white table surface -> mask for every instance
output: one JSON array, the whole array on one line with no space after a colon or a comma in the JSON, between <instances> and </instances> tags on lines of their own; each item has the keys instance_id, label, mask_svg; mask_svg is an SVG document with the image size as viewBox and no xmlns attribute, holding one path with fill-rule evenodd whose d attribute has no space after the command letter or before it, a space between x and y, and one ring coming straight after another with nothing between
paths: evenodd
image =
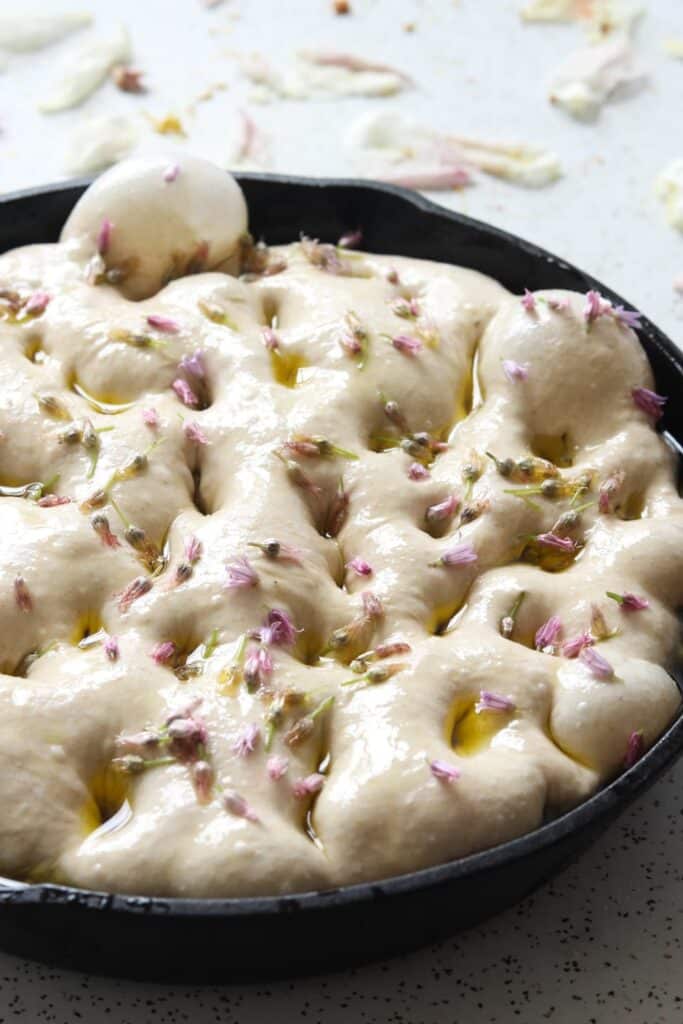
<instances>
[{"instance_id":1,"label":"white table surface","mask_svg":"<svg viewBox=\"0 0 683 1024\"><path fill-rule=\"evenodd\" d=\"M241 109L249 109L260 130L270 136L272 170L319 175L351 175L355 169L343 144L344 129L359 112L377 105L403 111L454 134L539 143L558 151L567 175L550 189L526 190L481 176L476 187L438 197L442 203L521 234L601 277L678 340L683 338L683 297L673 292L673 279L683 274L683 237L670 228L653 193L653 179L667 162L683 155L683 64L663 56L664 37L683 36L682 0L651 0L637 36L637 48L652 77L642 93L608 106L594 125L575 123L547 103L544 85L560 57L583 41L577 26L523 26L515 13L520 0L354 0L352 17L333 17L329 0L230 0L209 12L196 0L84 0L102 30L120 19L132 33L136 64L146 72L150 91L142 97L127 96L107 85L79 110L45 117L35 110L61 63L78 43L74 38L37 55L13 58L0 81L0 193L64 177L65 140L85 115L116 111L146 115L181 114L189 136L181 145L225 164ZM537 1024L676 1024L683 1019L683 976L680 965L683 930L683 764L667 776L579 862L529 900L487 924L439 946L390 962L316 979L223 988L178 988L114 981L54 971L0 953L0 1022L171 1022L260 1024L262 1020L428 1024ZM303 45L345 50L405 67L418 87L391 99L252 104L235 62L235 52L259 50L278 63ZM185 107L204 88L221 80L229 86L189 116ZM180 148L143 128L141 149ZM0 0L0 13L22 6ZM401 29L407 20L417 23L412 35ZM42 10L69 6L43 0Z\"/></svg>"}]
</instances>

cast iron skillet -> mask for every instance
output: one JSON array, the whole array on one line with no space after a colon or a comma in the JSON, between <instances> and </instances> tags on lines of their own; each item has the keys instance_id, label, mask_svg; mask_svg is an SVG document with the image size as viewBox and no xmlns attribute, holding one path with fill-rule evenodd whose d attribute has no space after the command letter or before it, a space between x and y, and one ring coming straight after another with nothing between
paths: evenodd
<instances>
[{"instance_id":1,"label":"cast iron skillet","mask_svg":"<svg viewBox=\"0 0 683 1024\"><path fill-rule=\"evenodd\" d=\"M516 902L578 855L679 756L683 747L683 716L679 716L652 749L633 767L580 806L523 837L454 862L378 882L286 897L204 900L127 897L49 885L28 885L0 879L0 946L9 951L52 963L97 972L149 979L227 981L235 978L328 970L409 949L465 928ZM487 273L512 291L557 287L582 291L597 288L614 302L624 301L601 283L547 252L505 232L441 208L418 195L397 188L353 180L312 180L262 175L242 175L239 179L248 200L252 232L272 243L290 242L302 232L332 242L348 229L362 226L367 251L412 256L458 264ZM88 183L80 182L18 193L0 200L0 251L29 243L55 240L67 216ZM654 325L644 319L640 337L655 372L658 391L669 396L663 425L676 442L683 442L683 358L676 348Z\"/></svg>"}]
</instances>

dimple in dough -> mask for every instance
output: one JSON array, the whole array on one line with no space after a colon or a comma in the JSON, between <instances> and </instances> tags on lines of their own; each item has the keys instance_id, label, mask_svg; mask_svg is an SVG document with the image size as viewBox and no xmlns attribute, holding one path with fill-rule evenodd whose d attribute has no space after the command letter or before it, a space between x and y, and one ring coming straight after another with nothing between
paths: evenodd
<instances>
[{"instance_id":1,"label":"dimple in dough","mask_svg":"<svg viewBox=\"0 0 683 1024\"><path fill-rule=\"evenodd\" d=\"M240 896L301 891L389 876L446 861L518 836L586 798L621 769L632 732L650 746L676 715L680 695L669 671L679 638L675 610L683 598L683 519L670 450L630 397L633 387L654 387L650 367L634 333L607 314L587 324L582 295L539 293L534 311L489 278L469 270L401 257L333 253L347 273L329 273L297 242L269 252L279 274L227 274L247 225L245 202L232 178L189 158L173 178L163 160L133 161L100 178L77 205L58 244L29 246L0 256L2 360L0 364L0 669L0 873L15 879L52 879L99 890L182 896ZM215 784L206 803L198 802L186 764L177 760L123 779L110 770L117 737L158 725L199 697ZM588 479L573 529L578 554L560 565L544 556L529 560L529 538L546 532L577 503L566 497L520 497L485 452L502 459L545 456L560 462L563 480ZM226 667L239 661L239 638L258 628L273 607L286 611L300 632L293 647L273 645L270 686L252 693L238 672L226 686ZM599 606L611 636L594 645L614 668L614 679L596 679L583 660L534 650L533 634L552 615L560 616L564 641L591 628L591 605ZM329 637L363 616L363 592L379 598L382 613L361 622L360 649L398 640L410 649L372 664L401 669L376 685L351 670L352 648L329 651ZM88 272L103 217L113 224L104 263L128 268L118 283L89 283ZM175 254L207 242L212 269L163 284ZM277 456L295 436L323 437L358 457ZM448 441L414 480L415 446L398 444L403 433ZM155 645L169 641L202 672L188 677L150 656ZM264 748L268 713L279 694L304 694ZM116 546L105 543L81 505L98 491ZM144 532L160 558L157 576L125 536L126 523ZM256 586L227 589L227 568L246 555L257 576ZM52 507L9 490L35 482L73 501ZM72 420L98 430L98 453L63 438ZM478 561L458 566L433 565L454 544L472 545ZM300 743L286 743L287 729L333 695ZM425 510L454 494L460 503L454 515L429 527ZM269 557L252 545L273 538L298 550L295 560ZM173 586L190 536L202 545L189 577ZM650 602L646 610L628 613L604 594L634 592ZM171 385L181 378L201 392L200 408L186 408ZM240 757L234 744L251 722L261 731L253 752ZM135 577L149 578L153 586L126 607L119 598ZM321 768L323 788L301 799L293 784ZM483 690L506 697L510 711L476 711ZM349 503L335 537L324 536L341 489ZM599 484L615 476L621 482L607 512L597 504ZM206 378L195 379L178 364L200 349ZM51 297L42 312L24 316L22 301L39 291ZM525 595L510 639L499 628L522 590ZM256 821L225 809L230 790L247 802ZM459 778L445 782L429 770L434 759L459 769ZM274 781L265 767L273 755L289 760L285 775ZM526 367L526 380L507 379L503 359ZM397 335L421 340L413 355L391 343ZM362 578L347 564L358 557L373 573ZM119 657L106 657L106 636L118 638ZM388 400L397 404L403 429L384 412ZM114 475L142 452L137 472ZM354 326L363 352L348 351ZM16 597L18 577L31 605Z\"/></svg>"}]
</instances>

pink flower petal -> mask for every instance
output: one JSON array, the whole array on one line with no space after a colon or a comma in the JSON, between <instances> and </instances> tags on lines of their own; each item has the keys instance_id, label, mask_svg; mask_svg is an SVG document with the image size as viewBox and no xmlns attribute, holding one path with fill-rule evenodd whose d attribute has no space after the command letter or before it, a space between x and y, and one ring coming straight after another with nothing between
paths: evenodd
<instances>
[{"instance_id":1,"label":"pink flower petal","mask_svg":"<svg viewBox=\"0 0 683 1024\"><path fill-rule=\"evenodd\" d=\"M209 443L208 438L197 421L186 421L183 426L183 432L186 439L192 443L203 445L208 445Z\"/></svg>"},{"instance_id":2,"label":"pink flower petal","mask_svg":"<svg viewBox=\"0 0 683 1024\"><path fill-rule=\"evenodd\" d=\"M521 300L522 307L529 313L536 311L536 299L534 294L525 287L524 294Z\"/></svg>"},{"instance_id":3,"label":"pink flower petal","mask_svg":"<svg viewBox=\"0 0 683 1024\"><path fill-rule=\"evenodd\" d=\"M444 500L428 507L425 516L427 524L436 524L445 522L452 518L459 507L460 501L456 495L451 494Z\"/></svg>"},{"instance_id":4,"label":"pink flower petal","mask_svg":"<svg viewBox=\"0 0 683 1024\"><path fill-rule=\"evenodd\" d=\"M205 355L203 350L199 349L188 355L183 356L178 365L179 369L191 375L200 380L206 378L206 369L204 359Z\"/></svg>"},{"instance_id":5,"label":"pink flower petal","mask_svg":"<svg viewBox=\"0 0 683 1024\"><path fill-rule=\"evenodd\" d=\"M96 237L96 244L98 253L105 255L109 249L111 242L112 234L114 225L107 216L102 221Z\"/></svg>"},{"instance_id":6,"label":"pink flower petal","mask_svg":"<svg viewBox=\"0 0 683 1024\"><path fill-rule=\"evenodd\" d=\"M511 360L503 360L502 365L503 371L505 375L510 382L527 380L528 376L528 370L526 366Z\"/></svg>"},{"instance_id":7,"label":"pink flower petal","mask_svg":"<svg viewBox=\"0 0 683 1024\"><path fill-rule=\"evenodd\" d=\"M594 677L603 680L609 680L613 678L614 674L614 670L611 664L593 647L584 647L579 656L580 660L585 664Z\"/></svg>"},{"instance_id":8,"label":"pink flower petal","mask_svg":"<svg viewBox=\"0 0 683 1024\"><path fill-rule=\"evenodd\" d=\"M433 776L439 780L444 782L451 783L460 778L461 772L458 767L443 760L439 759L435 759L429 762L429 767Z\"/></svg>"},{"instance_id":9,"label":"pink flower petal","mask_svg":"<svg viewBox=\"0 0 683 1024\"><path fill-rule=\"evenodd\" d=\"M259 727L254 723L250 723L244 729L233 745L232 750L240 757L245 757L254 752L260 740L261 733Z\"/></svg>"},{"instance_id":10,"label":"pink flower petal","mask_svg":"<svg viewBox=\"0 0 683 1024\"><path fill-rule=\"evenodd\" d=\"M226 565L227 575L227 580L225 585L227 589L247 589L256 586L259 581L258 575L247 558L243 556L237 559L234 563Z\"/></svg>"},{"instance_id":11,"label":"pink flower petal","mask_svg":"<svg viewBox=\"0 0 683 1024\"><path fill-rule=\"evenodd\" d=\"M667 401L666 397L662 396L651 390L643 387L637 387L631 390L632 397L635 404L638 408L655 421L659 420L663 414L664 407Z\"/></svg>"},{"instance_id":12,"label":"pink flower petal","mask_svg":"<svg viewBox=\"0 0 683 1024\"><path fill-rule=\"evenodd\" d=\"M272 755L267 762L267 769L268 777L273 781L278 781L286 774L289 764L288 758L278 755Z\"/></svg>"},{"instance_id":13,"label":"pink flower petal","mask_svg":"<svg viewBox=\"0 0 683 1024\"><path fill-rule=\"evenodd\" d=\"M21 612L28 613L33 610L33 601L27 585L23 577L18 574L14 580L13 588L14 590L15 603Z\"/></svg>"},{"instance_id":14,"label":"pink flower petal","mask_svg":"<svg viewBox=\"0 0 683 1024\"><path fill-rule=\"evenodd\" d=\"M36 290L28 299L24 307L24 313L36 315L42 314L51 300L51 296L45 291L41 290Z\"/></svg>"},{"instance_id":15,"label":"pink flower petal","mask_svg":"<svg viewBox=\"0 0 683 1024\"><path fill-rule=\"evenodd\" d=\"M514 710L516 704L511 699L502 695L483 689L480 693L480 700L475 704L474 709L477 714L487 710L501 712L508 712Z\"/></svg>"},{"instance_id":16,"label":"pink flower petal","mask_svg":"<svg viewBox=\"0 0 683 1024\"><path fill-rule=\"evenodd\" d=\"M258 815L242 796L237 792L233 790L227 790L223 795L223 806L232 816L240 817L255 823L259 821Z\"/></svg>"},{"instance_id":17,"label":"pink flower petal","mask_svg":"<svg viewBox=\"0 0 683 1024\"><path fill-rule=\"evenodd\" d=\"M177 162L169 165L163 172L163 180L167 183L172 183L177 179L180 173L180 166Z\"/></svg>"},{"instance_id":18,"label":"pink flower petal","mask_svg":"<svg viewBox=\"0 0 683 1024\"><path fill-rule=\"evenodd\" d=\"M554 653L554 648L559 638L562 631L562 623L559 617L555 615L549 618L537 631L535 635L535 646L537 650L546 652L547 647L552 649L549 653Z\"/></svg>"},{"instance_id":19,"label":"pink flower petal","mask_svg":"<svg viewBox=\"0 0 683 1024\"><path fill-rule=\"evenodd\" d=\"M590 290L586 295L586 300L583 312L584 318L588 324L612 311L612 307L610 302L602 297L600 293L594 290Z\"/></svg>"},{"instance_id":20,"label":"pink flower petal","mask_svg":"<svg viewBox=\"0 0 683 1024\"><path fill-rule=\"evenodd\" d=\"M104 644L104 649L106 657L111 661L115 661L118 660L120 652L118 640L117 636L108 636Z\"/></svg>"},{"instance_id":21,"label":"pink flower petal","mask_svg":"<svg viewBox=\"0 0 683 1024\"><path fill-rule=\"evenodd\" d=\"M584 632L568 640L562 646L561 653L566 658L576 658L587 647L593 644L594 640L590 633Z\"/></svg>"},{"instance_id":22,"label":"pink flower petal","mask_svg":"<svg viewBox=\"0 0 683 1024\"><path fill-rule=\"evenodd\" d=\"M346 563L346 567L356 573L357 575L366 577L372 575L373 571L372 566L366 561L360 557L356 556Z\"/></svg>"},{"instance_id":23,"label":"pink flower petal","mask_svg":"<svg viewBox=\"0 0 683 1024\"><path fill-rule=\"evenodd\" d=\"M392 338L392 344L396 350L408 356L413 357L422 350L422 343L419 339L406 335L397 335Z\"/></svg>"},{"instance_id":24,"label":"pink flower petal","mask_svg":"<svg viewBox=\"0 0 683 1024\"><path fill-rule=\"evenodd\" d=\"M302 799L320 792L325 782L325 776L319 773L315 772L305 777L295 780L292 786L293 795L298 799Z\"/></svg>"},{"instance_id":25,"label":"pink flower petal","mask_svg":"<svg viewBox=\"0 0 683 1024\"><path fill-rule=\"evenodd\" d=\"M181 327L178 321L166 316L155 314L151 314L146 317L147 324L153 328L163 333L170 334L176 334L180 331Z\"/></svg>"},{"instance_id":26,"label":"pink flower petal","mask_svg":"<svg viewBox=\"0 0 683 1024\"><path fill-rule=\"evenodd\" d=\"M142 419L145 424L155 430L159 426L160 420L158 412L155 408L146 408L142 410Z\"/></svg>"},{"instance_id":27,"label":"pink flower petal","mask_svg":"<svg viewBox=\"0 0 683 1024\"><path fill-rule=\"evenodd\" d=\"M631 732L628 740L626 752L624 759L624 768L630 768L642 757L645 748L644 741L644 737L642 731L639 730Z\"/></svg>"},{"instance_id":28,"label":"pink flower petal","mask_svg":"<svg viewBox=\"0 0 683 1024\"><path fill-rule=\"evenodd\" d=\"M164 641L156 644L151 651L151 656L155 663L159 665L164 665L169 663L176 653L176 644L172 641Z\"/></svg>"},{"instance_id":29,"label":"pink flower petal","mask_svg":"<svg viewBox=\"0 0 683 1024\"><path fill-rule=\"evenodd\" d=\"M470 543L465 542L458 544L444 552L440 558L438 564L448 567L457 567L464 566L476 563L478 559L478 555Z\"/></svg>"},{"instance_id":30,"label":"pink flower petal","mask_svg":"<svg viewBox=\"0 0 683 1024\"><path fill-rule=\"evenodd\" d=\"M180 377L173 381L171 386L177 396L184 405L191 408L195 408L199 405L199 401L195 393L187 382Z\"/></svg>"},{"instance_id":31,"label":"pink flower petal","mask_svg":"<svg viewBox=\"0 0 683 1024\"><path fill-rule=\"evenodd\" d=\"M426 467L419 463L413 461L408 468L408 475L411 480L416 481L422 481L430 478L430 472Z\"/></svg>"}]
</instances>

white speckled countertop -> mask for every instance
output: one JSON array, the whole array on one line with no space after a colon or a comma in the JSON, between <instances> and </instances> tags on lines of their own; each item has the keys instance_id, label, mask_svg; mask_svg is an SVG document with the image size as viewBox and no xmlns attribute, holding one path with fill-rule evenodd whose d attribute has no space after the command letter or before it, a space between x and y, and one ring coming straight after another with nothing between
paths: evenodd
<instances>
[{"instance_id":1,"label":"white speckled countertop","mask_svg":"<svg viewBox=\"0 0 683 1024\"><path fill-rule=\"evenodd\" d=\"M559 58L583 41L577 26L523 26L516 16L517 0L351 0L353 15L334 18L330 0L293 0L276 6L271 0L229 0L212 11L203 11L198 0L118 0L115 13L104 0L86 2L102 28L122 20L132 33L136 64L146 72L150 91L142 97L123 95L108 84L78 111L45 117L34 110L60 63L79 42L75 38L35 56L13 58L0 83L0 192L64 177L63 156L68 135L83 116L114 111L154 115L180 114L189 136L182 145L224 163L238 124L238 110L248 108L260 130L270 137L272 171L349 175L355 170L342 143L343 129L359 112L374 106L405 111L454 134L539 143L557 151L566 171L564 179L546 190L525 190L482 176L474 189L437 196L442 203L536 241L603 279L678 340L683 336L683 296L674 293L673 278L683 275L683 237L668 226L652 188L654 177L672 158L683 157L681 122L683 63L664 57L661 42L667 36L683 37L683 6L679 0L650 0L637 36L637 50L652 76L645 91L607 106L595 124L573 122L546 102L544 84ZM683 1019L683 984L678 966L683 938L683 893L680 852L683 841L683 765L668 775L579 862L529 900L487 924L439 946L394 961L321 978L226 988L177 988L105 980L56 971L0 954L0 1024L21 1019L35 1024L185 1022L325 1021L494 1024L550 1022L561 1024L675 1024ZM418 87L391 99L252 104L235 70L234 52L258 50L278 62L303 45L345 50L405 67ZM185 107L203 89L222 80L230 86L188 116ZM141 146L146 151L174 145L144 130ZM42 10L82 6L43 0ZM414 33L402 31L406 22L415 22Z\"/></svg>"}]
</instances>

